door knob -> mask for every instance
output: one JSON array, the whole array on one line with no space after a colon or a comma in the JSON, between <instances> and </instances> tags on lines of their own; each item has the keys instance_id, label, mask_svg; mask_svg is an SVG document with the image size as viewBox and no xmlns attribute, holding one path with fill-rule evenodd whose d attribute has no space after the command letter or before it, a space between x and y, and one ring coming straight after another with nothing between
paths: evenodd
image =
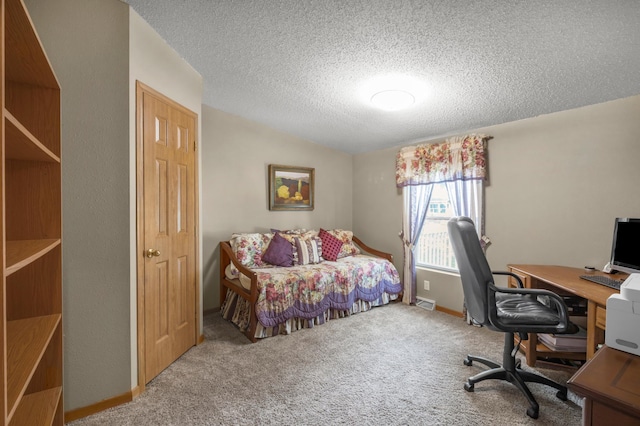
<instances>
[{"instance_id":1,"label":"door knob","mask_svg":"<svg viewBox=\"0 0 640 426\"><path fill-rule=\"evenodd\" d=\"M156 257L160 256L160 251L155 249L148 249L146 252L146 256L149 258Z\"/></svg>"}]
</instances>

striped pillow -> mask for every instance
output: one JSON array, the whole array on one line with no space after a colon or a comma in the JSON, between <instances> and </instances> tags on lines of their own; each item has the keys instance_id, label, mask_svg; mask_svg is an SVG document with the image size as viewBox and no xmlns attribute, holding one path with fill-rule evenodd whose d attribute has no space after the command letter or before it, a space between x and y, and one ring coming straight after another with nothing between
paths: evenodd
<instances>
[{"instance_id":1,"label":"striped pillow","mask_svg":"<svg viewBox=\"0 0 640 426\"><path fill-rule=\"evenodd\" d=\"M322 242L320 238L316 237L305 239L296 237L294 240L295 244L294 257L294 265L298 265L315 264L320 263L324 260L322 256Z\"/></svg>"}]
</instances>

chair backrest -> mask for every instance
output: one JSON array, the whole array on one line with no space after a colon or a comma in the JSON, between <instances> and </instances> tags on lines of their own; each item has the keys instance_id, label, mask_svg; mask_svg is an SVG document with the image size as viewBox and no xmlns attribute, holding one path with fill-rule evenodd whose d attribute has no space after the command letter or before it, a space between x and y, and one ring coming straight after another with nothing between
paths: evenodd
<instances>
[{"instance_id":1,"label":"chair backrest","mask_svg":"<svg viewBox=\"0 0 640 426\"><path fill-rule=\"evenodd\" d=\"M493 276L479 241L478 235L472 220L467 217L454 217L448 221L449 236L460 273L467 310L475 321L483 325L491 326L488 317L488 303L487 290L488 284L493 282Z\"/></svg>"}]
</instances>

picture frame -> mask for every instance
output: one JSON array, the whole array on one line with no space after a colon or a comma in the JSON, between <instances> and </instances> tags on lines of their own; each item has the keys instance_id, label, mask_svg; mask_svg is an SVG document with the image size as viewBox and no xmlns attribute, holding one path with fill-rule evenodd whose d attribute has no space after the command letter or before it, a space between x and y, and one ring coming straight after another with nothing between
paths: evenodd
<instances>
[{"instance_id":1,"label":"picture frame","mask_svg":"<svg viewBox=\"0 0 640 426\"><path fill-rule=\"evenodd\" d=\"M276 211L307 211L314 210L314 179L315 169L313 168L291 166L270 164L268 168L269 178L269 210Z\"/></svg>"}]
</instances>

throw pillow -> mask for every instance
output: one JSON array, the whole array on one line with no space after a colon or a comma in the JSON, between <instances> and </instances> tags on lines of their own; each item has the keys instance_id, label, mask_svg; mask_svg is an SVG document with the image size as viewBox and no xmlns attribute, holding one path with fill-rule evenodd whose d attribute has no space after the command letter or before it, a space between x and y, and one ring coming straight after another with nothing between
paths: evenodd
<instances>
[{"instance_id":1,"label":"throw pillow","mask_svg":"<svg viewBox=\"0 0 640 426\"><path fill-rule=\"evenodd\" d=\"M322 240L317 237L306 239L296 237L294 238L296 247L294 257L294 264L301 265L321 263L324 259L322 253Z\"/></svg>"},{"instance_id":2,"label":"throw pillow","mask_svg":"<svg viewBox=\"0 0 640 426\"><path fill-rule=\"evenodd\" d=\"M341 258L360 254L360 249L352 242L353 232L340 229L335 229L326 231L344 243L339 254L337 258Z\"/></svg>"},{"instance_id":3,"label":"throw pillow","mask_svg":"<svg viewBox=\"0 0 640 426\"><path fill-rule=\"evenodd\" d=\"M273 265L279 266L288 267L293 265L293 248L290 242L284 238L278 233L275 234L266 250L262 256L262 260Z\"/></svg>"},{"instance_id":4,"label":"throw pillow","mask_svg":"<svg viewBox=\"0 0 640 426\"><path fill-rule=\"evenodd\" d=\"M272 234L250 233L233 233L230 242L232 250L241 264L250 268L259 267L262 265L261 255L265 251L272 237Z\"/></svg>"},{"instance_id":5,"label":"throw pillow","mask_svg":"<svg viewBox=\"0 0 640 426\"><path fill-rule=\"evenodd\" d=\"M326 231L321 228L319 232L319 236L322 241L322 255L324 259L331 261L336 261L343 245L343 242Z\"/></svg>"},{"instance_id":6,"label":"throw pillow","mask_svg":"<svg viewBox=\"0 0 640 426\"><path fill-rule=\"evenodd\" d=\"M280 231L281 236L290 242L295 247L295 239L296 237L300 238L307 239L314 236L318 236L316 231L315 235L313 231L308 231L304 229L296 229L292 230Z\"/></svg>"}]
</instances>

